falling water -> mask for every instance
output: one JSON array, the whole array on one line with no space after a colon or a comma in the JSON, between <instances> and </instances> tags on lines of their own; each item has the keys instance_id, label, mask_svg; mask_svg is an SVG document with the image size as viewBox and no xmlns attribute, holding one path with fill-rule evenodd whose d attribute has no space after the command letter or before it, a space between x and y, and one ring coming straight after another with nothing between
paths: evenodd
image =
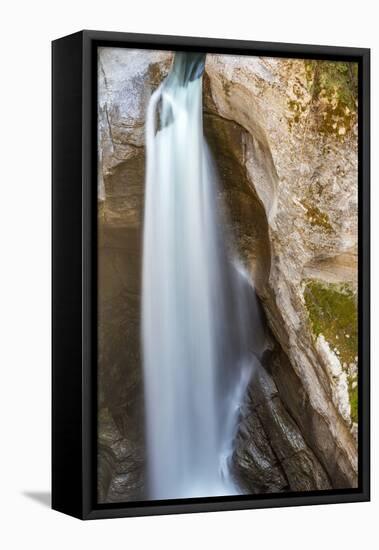
<instances>
[{"instance_id":1,"label":"falling water","mask_svg":"<svg viewBox=\"0 0 379 550\"><path fill-rule=\"evenodd\" d=\"M177 53L168 77L152 96L148 107L146 137L147 143L147 162L144 228L142 319L149 499L164 499L228 495L240 492L232 479L229 466L240 402L251 374L255 355L260 353L264 339L253 287L242 269L237 269L234 258L229 258L216 206L217 185L215 172L203 134L202 111L202 76L206 55L190 53Z\"/></svg>"}]
</instances>

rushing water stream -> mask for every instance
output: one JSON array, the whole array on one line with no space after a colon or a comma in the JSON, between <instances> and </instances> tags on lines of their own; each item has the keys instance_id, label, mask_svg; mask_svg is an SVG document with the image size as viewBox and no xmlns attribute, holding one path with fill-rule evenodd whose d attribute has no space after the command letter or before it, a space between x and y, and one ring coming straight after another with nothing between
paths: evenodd
<instances>
[{"instance_id":1,"label":"rushing water stream","mask_svg":"<svg viewBox=\"0 0 379 550\"><path fill-rule=\"evenodd\" d=\"M170 74L150 99L146 127L147 160L144 231L142 305L142 320L149 498L162 499L228 495L240 492L233 481L230 471L230 462L240 403L252 372L254 362L264 346L264 334L253 287L243 270L236 267L236 259L228 257L225 236L217 211L217 178L203 134L202 107L202 77L206 55L190 53L177 53Z\"/></svg>"}]
</instances>

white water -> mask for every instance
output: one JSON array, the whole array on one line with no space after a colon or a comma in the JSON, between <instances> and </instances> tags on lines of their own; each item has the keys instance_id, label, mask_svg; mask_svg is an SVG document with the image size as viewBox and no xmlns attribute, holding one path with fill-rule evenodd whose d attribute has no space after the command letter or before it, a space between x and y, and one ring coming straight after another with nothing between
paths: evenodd
<instances>
[{"instance_id":1,"label":"white water","mask_svg":"<svg viewBox=\"0 0 379 550\"><path fill-rule=\"evenodd\" d=\"M162 499L228 495L240 492L231 478L229 464L232 451L239 406L251 373L255 353L259 353L264 341L254 290L244 274L231 265L227 257L221 225L216 212L216 177L203 135L202 106L202 71L205 58L198 54L177 54L169 76L151 98L147 116L147 164L144 227L142 323L148 473L148 498Z\"/></svg>"}]
</instances>

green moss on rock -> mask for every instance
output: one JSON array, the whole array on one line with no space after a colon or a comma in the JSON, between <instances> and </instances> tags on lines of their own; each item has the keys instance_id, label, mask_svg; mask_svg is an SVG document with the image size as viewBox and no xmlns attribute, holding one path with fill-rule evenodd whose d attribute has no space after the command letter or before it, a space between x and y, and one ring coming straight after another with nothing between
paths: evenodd
<instances>
[{"instance_id":1,"label":"green moss on rock","mask_svg":"<svg viewBox=\"0 0 379 550\"><path fill-rule=\"evenodd\" d=\"M316 337L322 333L326 339L338 352L339 357L342 363L350 363L354 362L357 355L358 343L357 336L357 307L355 294L348 284L328 284L313 280L308 280L305 285L304 296L313 331Z\"/></svg>"},{"instance_id":2,"label":"green moss on rock","mask_svg":"<svg viewBox=\"0 0 379 550\"><path fill-rule=\"evenodd\" d=\"M324 61L305 60L305 71L308 89L312 96L312 102L318 130L322 134L332 135L340 140L346 139L344 138L352 129L356 121L357 115L358 85L358 67L357 63L347 62Z\"/></svg>"},{"instance_id":3,"label":"green moss on rock","mask_svg":"<svg viewBox=\"0 0 379 550\"><path fill-rule=\"evenodd\" d=\"M351 411L351 418L353 422L358 423L358 387L356 383L354 388L354 380L350 378L349 379L349 396Z\"/></svg>"},{"instance_id":4,"label":"green moss on rock","mask_svg":"<svg viewBox=\"0 0 379 550\"><path fill-rule=\"evenodd\" d=\"M288 125L289 129L292 129L293 124L298 123L299 123L307 108L307 105L303 103L299 100L288 99L287 103L289 111L291 113L287 120L288 120Z\"/></svg>"},{"instance_id":5,"label":"green moss on rock","mask_svg":"<svg viewBox=\"0 0 379 550\"><path fill-rule=\"evenodd\" d=\"M308 311L313 334L316 338L322 334L336 354L347 371L348 377L352 421L356 422L358 414L358 393L356 377L350 375L347 366L356 362L358 347L357 305L355 291L347 284L329 284L313 280L306 280L304 290L305 305Z\"/></svg>"},{"instance_id":6,"label":"green moss on rock","mask_svg":"<svg viewBox=\"0 0 379 550\"><path fill-rule=\"evenodd\" d=\"M306 209L306 215L308 220L313 227L317 227L322 228L325 232L329 233L333 233L333 228L330 222L328 214L323 212L316 206L306 201L301 202Z\"/></svg>"}]
</instances>

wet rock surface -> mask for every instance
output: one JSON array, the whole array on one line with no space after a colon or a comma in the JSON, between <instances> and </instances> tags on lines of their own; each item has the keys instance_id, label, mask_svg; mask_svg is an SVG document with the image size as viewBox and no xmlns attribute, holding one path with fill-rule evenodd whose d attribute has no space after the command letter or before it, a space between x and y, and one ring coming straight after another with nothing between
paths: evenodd
<instances>
[{"instance_id":1,"label":"wet rock surface","mask_svg":"<svg viewBox=\"0 0 379 550\"><path fill-rule=\"evenodd\" d=\"M355 98L340 96L322 80L319 67L300 60L287 60L208 55L204 78L204 131L215 160L220 179L219 208L228 214L228 226L244 264L251 275L267 318L271 343L251 384L242 408L233 461L235 475L243 492L260 493L354 487L357 483L357 458L356 425L348 414L352 383L336 383L333 372L356 372L356 358L339 359L339 348L333 340L333 356L320 349L304 296L304 286L308 280L344 284L356 293L357 253L357 139ZM144 465L143 390L140 349L140 269L144 192L144 122L148 97L167 74L172 58L172 53L102 49L100 53L99 82L99 347L99 500L103 503L143 498L145 484Z\"/></svg>"},{"instance_id":2,"label":"wet rock surface","mask_svg":"<svg viewBox=\"0 0 379 550\"><path fill-rule=\"evenodd\" d=\"M145 486L143 474L144 468L144 454L140 445L136 444L136 441L122 435L111 415L108 410L103 409L99 417L98 465L98 498L100 502L122 502L127 499L136 501L143 500L144 496L144 486Z\"/></svg>"},{"instance_id":3,"label":"wet rock surface","mask_svg":"<svg viewBox=\"0 0 379 550\"><path fill-rule=\"evenodd\" d=\"M316 457L305 441L298 426L286 409L280 397L277 387L265 368L261 366L257 371L251 383L245 403L241 411L240 427L236 441L236 447L234 457L234 465L236 472L240 474L240 482L243 487L248 479L247 490L254 493L290 490L295 491L318 490L331 488L331 484L325 471Z\"/></svg>"},{"instance_id":4,"label":"wet rock surface","mask_svg":"<svg viewBox=\"0 0 379 550\"><path fill-rule=\"evenodd\" d=\"M98 432L99 436L98 455L99 486L98 491L100 501L106 502L124 501L130 499L141 500L145 484L144 471L144 444L143 387L141 365L141 353L139 341L140 327L140 270L141 236L138 227L110 227L99 222L99 265L98 269L99 287L98 320L98 346L99 350L98 371Z\"/></svg>"}]
</instances>

